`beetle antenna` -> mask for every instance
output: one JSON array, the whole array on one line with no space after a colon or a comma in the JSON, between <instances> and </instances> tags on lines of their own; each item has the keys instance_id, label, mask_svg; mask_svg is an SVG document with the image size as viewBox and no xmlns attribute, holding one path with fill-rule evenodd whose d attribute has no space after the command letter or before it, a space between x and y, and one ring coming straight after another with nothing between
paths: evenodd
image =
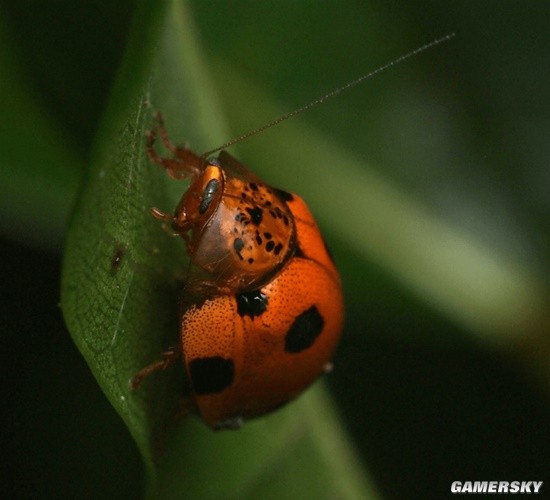
<instances>
[{"instance_id":1,"label":"beetle antenna","mask_svg":"<svg viewBox=\"0 0 550 500\"><path fill-rule=\"evenodd\" d=\"M387 70L425 51L450 40L455 36L455 33L451 33L425 44L383 65L376 69L353 80L342 86L336 88L324 95L293 111L287 113L255 129L236 137L220 146L201 155L203 159L215 153L247 139L306 111L323 103L329 99Z\"/></svg>"}]
</instances>

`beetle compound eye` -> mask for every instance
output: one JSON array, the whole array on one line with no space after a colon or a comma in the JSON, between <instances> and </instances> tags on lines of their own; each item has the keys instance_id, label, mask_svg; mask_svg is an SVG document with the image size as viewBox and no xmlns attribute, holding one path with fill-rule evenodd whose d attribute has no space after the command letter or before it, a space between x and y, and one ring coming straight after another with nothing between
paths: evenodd
<instances>
[{"instance_id":1,"label":"beetle compound eye","mask_svg":"<svg viewBox=\"0 0 550 500\"><path fill-rule=\"evenodd\" d=\"M208 209L212 201L219 189L219 181L216 179L211 179L207 184L206 188L204 189L198 211L201 215L205 213Z\"/></svg>"}]
</instances>

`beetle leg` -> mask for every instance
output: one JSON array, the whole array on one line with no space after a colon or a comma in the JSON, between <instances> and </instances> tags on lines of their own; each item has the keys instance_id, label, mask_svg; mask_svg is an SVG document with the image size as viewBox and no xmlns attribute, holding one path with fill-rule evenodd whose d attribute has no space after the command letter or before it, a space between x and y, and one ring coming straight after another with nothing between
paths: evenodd
<instances>
[{"instance_id":1,"label":"beetle leg","mask_svg":"<svg viewBox=\"0 0 550 500\"><path fill-rule=\"evenodd\" d=\"M154 117L156 123L154 129L146 131L146 149L149 160L165 169L168 174L173 178L178 179L182 179L199 174L204 168L204 160L187 148L176 146L170 139L164 123L163 115L158 111ZM157 136L160 136L163 146L172 153L173 158L166 158L159 155L155 150L154 146Z\"/></svg>"},{"instance_id":2,"label":"beetle leg","mask_svg":"<svg viewBox=\"0 0 550 500\"><path fill-rule=\"evenodd\" d=\"M176 362L181 356L181 349L177 346L175 346L162 353L162 359L148 365L142 369L131 378L130 385L131 390L137 390L145 378L160 370L164 370Z\"/></svg>"}]
</instances>

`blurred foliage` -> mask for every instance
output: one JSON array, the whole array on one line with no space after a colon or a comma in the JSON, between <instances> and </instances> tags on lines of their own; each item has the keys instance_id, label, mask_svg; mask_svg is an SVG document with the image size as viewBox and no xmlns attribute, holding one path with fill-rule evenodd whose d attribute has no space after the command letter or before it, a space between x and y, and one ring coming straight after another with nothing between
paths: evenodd
<instances>
[{"instance_id":1,"label":"blurred foliage","mask_svg":"<svg viewBox=\"0 0 550 500\"><path fill-rule=\"evenodd\" d=\"M438 36L455 31L457 38L289 122L237 146L239 158L267 180L305 196L316 214L342 270L348 308L347 327L330 382L343 420L383 496L403 498L420 491L422 497L440 497L452 481L465 478L544 479L549 461L549 359L548 314L550 143L548 6L544 3L496 2L261 2L192 2L203 57L201 66L208 68L232 135L249 130ZM2 0L0 12L0 88L4 103L0 125L0 220L4 284L5 358L2 364L8 444L4 483L17 496L136 497L144 486L136 448L71 343L57 311L60 254L66 225L82 179L123 58L136 2L55 1L55 8L42 2ZM236 469L218 464L210 471L207 451L192 464L210 481ZM202 136L187 138L208 149ZM213 127L219 127L220 116L211 116Z\"/></svg>"}]
</instances>

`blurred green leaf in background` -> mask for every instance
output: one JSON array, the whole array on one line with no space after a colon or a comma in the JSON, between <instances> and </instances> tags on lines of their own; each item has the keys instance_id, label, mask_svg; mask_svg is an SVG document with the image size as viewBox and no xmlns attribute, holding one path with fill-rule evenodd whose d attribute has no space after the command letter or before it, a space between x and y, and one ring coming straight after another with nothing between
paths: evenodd
<instances>
[{"instance_id":1,"label":"blurred green leaf in background","mask_svg":"<svg viewBox=\"0 0 550 500\"><path fill-rule=\"evenodd\" d=\"M134 1L43 2L3 0L0 11L0 92L3 98L0 140L0 226L2 233L4 351L3 369L5 454L2 483L12 497L135 498L148 493L163 498L377 498L440 497L455 479L546 480L549 460L549 241L550 77L548 7L541 3L459 2L224 2ZM316 109L238 145L233 153L271 184L302 194L316 215L340 267L346 296L347 323L327 395L320 384L279 413L250 423L237 433L213 433L193 417L174 421L182 375L177 366L147 382L137 394L127 390L129 377L177 339L175 276L185 267L181 242L168 238L148 213L152 205L170 211L186 185L173 182L146 161L142 136L151 122L151 107L164 111L172 138L203 152L295 108L435 38L451 32L458 34L454 40L379 76ZM66 327L58 309L63 256L62 304Z\"/></svg>"}]
</instances>

